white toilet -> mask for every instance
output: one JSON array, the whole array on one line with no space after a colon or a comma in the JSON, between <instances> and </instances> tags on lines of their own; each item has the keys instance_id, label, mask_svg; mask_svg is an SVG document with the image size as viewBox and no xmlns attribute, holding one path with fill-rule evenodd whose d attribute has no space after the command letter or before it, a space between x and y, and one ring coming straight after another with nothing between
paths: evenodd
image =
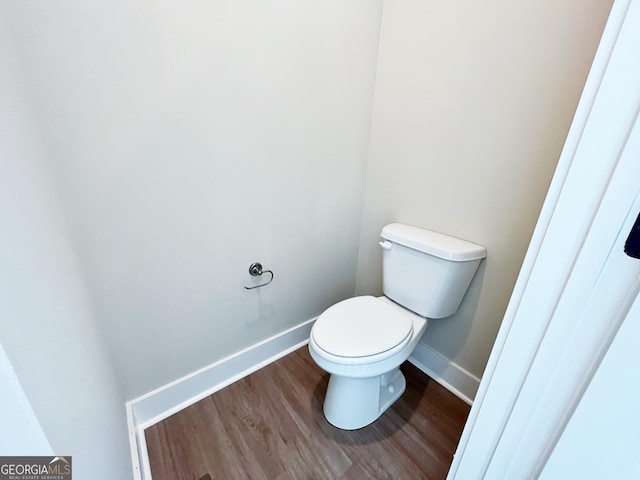
<instances>
[{"instance_id":1,"label":"white toilet","mask_svg":"<svg viewBox=\"0 0 640 480\"><path fill-rule=\"evenodd\" d=\"M331 374L323 406L326 419L336 427L347 430L359 429L375 421L405 391L406 381L399 367L410 355L427 327L427 318L444 318L456 312L481 260L486 256L486 248L469 242L413 226L394 223L384 227L381 234L383 253L383 297L361 296L342 301L332 306L319 316L311 330L309 348L311 356L320 367Z\"/></svg>"}]
</instances>

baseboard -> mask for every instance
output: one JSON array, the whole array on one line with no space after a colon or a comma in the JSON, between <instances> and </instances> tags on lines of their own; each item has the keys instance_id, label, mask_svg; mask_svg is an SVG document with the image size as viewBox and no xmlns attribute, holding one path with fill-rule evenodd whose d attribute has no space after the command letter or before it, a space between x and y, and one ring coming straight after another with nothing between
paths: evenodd
<instances>
[{"instance_id":1,"label":"baseboard","mask_svg":"<svg viewBox=\"0 0 640 480\"><path fill-rule=\"evenodd\" d=\"M173 382L126 403L134 478L138 480L151 480L144 430L153 425L219 390L273 362L308 343L310 331L315 318L313 318L210 365Z\"/></svg>"},{"instance_id":2,"label":"baseboard","mask_svg":"<svg viewBox=\"0 0 640 480\"><path fill-rule=\"evenodd\" d=\"M480 382L480 379L462 368L428 346L419 342L409 359L410 362L434 380L446 388L461 399L471 406Z\"/></svg>"}]
</instances>

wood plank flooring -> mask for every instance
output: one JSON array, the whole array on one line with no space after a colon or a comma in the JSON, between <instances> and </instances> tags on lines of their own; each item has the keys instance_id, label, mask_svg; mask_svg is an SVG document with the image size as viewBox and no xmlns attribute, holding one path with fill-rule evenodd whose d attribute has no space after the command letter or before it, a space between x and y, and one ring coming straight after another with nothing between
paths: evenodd
<instances>
[{"instance_id":1,"label":"wood plank flooring","mask_svg":"<svg viewBox=\"0 0 640 480\"><path fill-rule=\"evenodd\" d=\"M313 362L306 346L145 430L153 480L197 480L208 475L213 479L289 480L310 479L387 479L400 480L445 478L470 407L406 361L401 368L407 380L407 389L403 396L373 424L355 431L344 431L331 426L323 417L322 406L329 376Z\"/></svg>"}]
</instances>

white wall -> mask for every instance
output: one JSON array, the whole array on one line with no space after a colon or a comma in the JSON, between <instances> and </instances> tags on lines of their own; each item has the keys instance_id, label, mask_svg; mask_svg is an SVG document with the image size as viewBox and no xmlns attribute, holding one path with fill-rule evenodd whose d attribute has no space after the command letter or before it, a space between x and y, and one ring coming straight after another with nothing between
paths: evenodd
<instances>
[{"instance_id":1,"label":"white wall","mask_svg":"<svg viewBox=\"0 0 640 480\"><path fill-rule=\"evenodd\" d=\"M129 399L319 314L327 306L354 293L364 170L368 141L381 7L379 0L191 1L129 1L65 0L58 2L5 2L7 19L19 43L48 135L81 260L118 375ZM246 270L254 260L276 272L272 286L248 293L242 286L252 282Z\"/></svg>"},{"instance_id":2,"label":"white wall","mask_svg":"<svg viewBox=\"0 0 640 480\"><path fill-rule=\"evenodd\" d=\"M22 447L17 452L19 437L14 442L15 450L2 450L0 454L56 454L73 456L74 478L114 479L131 477L123 394L117 383L95 323L96 318L78 264L69 235L42 127L33 104L16 47L8 36L9 30L4 23L4 5L0 5L0 317L0 341L6 353L3 385L13 390L2 390L3 408L12 396L21 401L25 421L32 422L28 438L22 438ZM10 435L12 426L3 423L1 436Z\"/></svg>"},{"instance_id":3,"label":"white wall","mask_svg":"<svg viewBox=\"0 0 640 480\"><path fill-rule=\"evenodd\" d=\"M2 433L0 437L0 454L4 456L49 455L54 454L48 441L14 370L1 344L0 345L0 392L0 425L2 425Z\"/></svg>"},{"instance_id":4,"label":"white wall","mask_svg":"<svg viewBox=\"0 0 640 480\"><path fill-rule=\"evenodd\" d=\"M391 0L384 4L364 205L356 289L358 293L378 293L381 289L378 235L382 225L392 221L406 222L457 236L487 246L488 253L458 313L448 319L431 321L423 342L474 375L481 376L510 295L612 2L572 0L561 2L456 2L428 2L420 0Z\"/></svg>"}]
</instances>

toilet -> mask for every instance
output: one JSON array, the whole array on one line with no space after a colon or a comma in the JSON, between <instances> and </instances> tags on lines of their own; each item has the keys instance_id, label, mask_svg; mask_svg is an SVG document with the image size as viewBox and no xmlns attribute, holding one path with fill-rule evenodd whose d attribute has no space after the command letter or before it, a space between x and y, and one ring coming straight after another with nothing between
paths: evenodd
<instances>
[{"instance_id":1,"label":"toilet","mask_svg":"<svg viewBox=\"0 0 640 480\"><path fill-rule=\"evenodd\" d=\"M486 251L484 247L446 235L417 227L393 222L382 229L380 245L383 250L383 297L359 296L342 301L330 307L318 317L310 332L309 351L314 361L330 375L323 407L325 417L332 425L345 430L359 429L373 422L402 395L406 387L406 381L399 367L410 356L427 327L428 319L445 318L456 312Z\"/></svg>"}]
</instances>

